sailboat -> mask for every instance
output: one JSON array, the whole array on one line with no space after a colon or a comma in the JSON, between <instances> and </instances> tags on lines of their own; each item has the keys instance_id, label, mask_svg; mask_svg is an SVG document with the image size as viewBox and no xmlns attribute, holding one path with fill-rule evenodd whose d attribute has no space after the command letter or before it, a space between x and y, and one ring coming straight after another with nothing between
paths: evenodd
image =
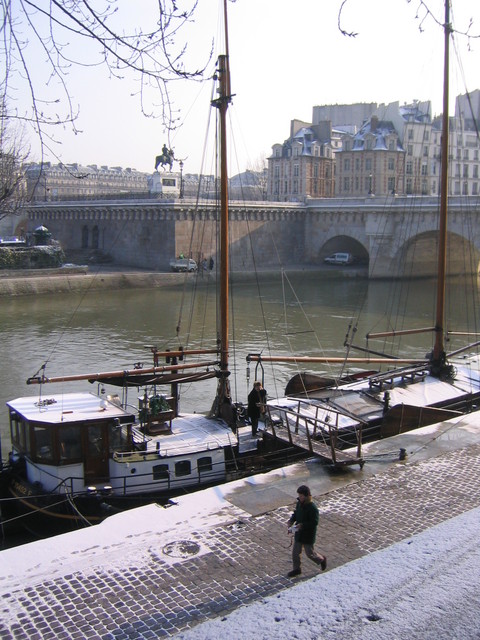
<instances>
[{"instance_id":1,"label":"sailboat","mask_svg":"<svg viewBox=\"0 0 480 640\"><path fill-rule=\"evenodd\" d=\"M281 440L253 438L242 407L232 401L229 379L229 278L227 146L226 117L231 97L228 49L227 4L224 0L226 54L219 56L214 80L218 83L216 97L211 103L219 112L220 168L220 325L216 349L177 349L160 351L152 347L153 366L76 375L48 377L44 366L26 382L39 388L38 395L20 397L7 402L12 446L8 464L1 473L4 493L10 500L2 502L3 521L22 515L21 524L37 535L49 535L55 532L97 523L114 513L156 500L165 504L175 496L190 490L199 489L284 464L305 456L306 452ZM190 414L180 412L178 386L212 379L217 378L216 394L209 412ZM97 385L97 392L50 393L50 385L81 380ZM169 393L159 393L165 385L169 386ZM122 391L106 392L110 385Z\"/></svg>"},{"instance_id":2,"label":"sailboat","mask_svg":"<svg viewBox=\"0 0 480 640\"><path fill-rule=\"evenodd\" d=\"M246 357L263 371L263 364L270 362L290 362L299 367L314 363L354 366L365 365L376 369L337 379L324 378L311 373L298 373L287 384L284 397L268 400L267 411L272 431L289 442L304 446L314 453L318 443L333 445L333 459L342 457L336 450L348 450L356 446L355 457L362 464L361 444L369 440L389 437L480 409L480 377L478 356L471 353L480 343L476 341L452 353L446 351L445 305L447 252L449 102L449 42L452 30L450 22L450 1L446 0L444 27L444 80L441 159L440 210L435 324L429 327L366 334L367 341L421 333L434 334L434 346L430 353L419 358L392 358L387 354L356 346L350 338L346 338L347 355L343 357L321 357L273 356L252 353ZM355 350L362 353L360 357L350 357Z\"/></svg>"}]
</instances>

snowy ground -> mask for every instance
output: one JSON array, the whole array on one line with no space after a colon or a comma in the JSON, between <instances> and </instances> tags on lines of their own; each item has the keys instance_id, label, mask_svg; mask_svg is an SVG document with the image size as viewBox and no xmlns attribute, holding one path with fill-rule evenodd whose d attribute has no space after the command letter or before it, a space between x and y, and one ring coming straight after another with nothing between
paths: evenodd
<instances>
[{"instance_id":1,"label":"snowy ground","mask_svg":"<svg viewBox=\"0 0 480 640\"><path fill-rule=\"evenodd\" d=\"M475 509L384 550L377 552L297 585L277 595L239 609L225 617L208 621L175 637L187 640L238 639L273 640L279 638L306 640L337 638L361 640L390 640L394 639L423 640L466 640L480 638L480 509Z\"/></svg>"}]
</instances>

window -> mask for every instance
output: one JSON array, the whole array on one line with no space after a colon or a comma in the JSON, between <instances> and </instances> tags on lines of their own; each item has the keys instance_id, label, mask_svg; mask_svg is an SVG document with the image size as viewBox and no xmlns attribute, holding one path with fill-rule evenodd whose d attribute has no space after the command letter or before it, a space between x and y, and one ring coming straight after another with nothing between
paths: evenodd
<instances>
[{"instance_id":1,"label":"window","mask_svg":"<svg viewBox=\"0 0 480 640\"><path fill-rule=\"evenodd\" d=\"M413 129L409 129L408 132L408 140L413 140Z\"/></svg>"},{"instance_id":2,"label":"window","mask_svg":"<svg viewBox=\"0 0 480 640\"><path fill-rule=\"evenodd\" d=\"M464 149L464 160L468 160L469 158L469 151L468 149Z\"/></svg>"},{"instance_id":3,"label":"window","mask_svg":"<svg viewBox=\"0 0 480 640\"><path fill-rule=\"evenodd\" d=\"M198 471L200 474L205 472L212 471L213 467L212 462L212 458L210 457L203 457L198 459L197 463Z\"/></svg>"},{"instance_id":4,"label":"window","mask_svg":"<svg viewBox=\"0 0 480 640\"><path fill-rule=\"evenodd\" d=\"M388 180L388 189L389 193L394 194L395 192L395 178L393 177L389 177Z\"/></svg>"},{"instance_id":5,"label":"window","mask_svg":"<svg viewBox=\"0 0 480 640\"><path fill-rule=\"evenodd\" d=\"M371 138L367 138L366 141L366 149L368 150L372 150L373 146L373 140Z\"/></svg>"},{"instance_id":6,"label":"window","mask_svg":"<svg viewBox=\"0 0 480 640\"><path fill-rule=\"evenodd\" d=\"M424 146L423 151L423 155L424 157L428 157L428 146Z\"/></svg>"},{"instance_id":7,"label":"window","mask_svg":"<svg viewBox=\"0 0 480 640\"><path fill-rule=\"evenodd\" d=\"M426 163L422 163L421 170L421 175L424 176L428 175L428 167Z\"/></svg>"},{"instance_id":8,"label":"window","mask_svg":"<svg viewBox=\"0 0 480 640\"><path fill-rule=\"evenodd\" d=\"M472 186L472 195L478 195L478 183L474 182Z\"/></svg>"},{"instance_id":9,"label":"window","mask_svg":"<svg viewBox=\"0 0 480 640\"><path fill-rule=\"evenodd\" d=\"M371 158L367 158L365 161L365 168L368 172L369 171L372 169L372 162Z\"/></svg>"},{"instance_id":10,"label":"window","mask_svg":"<svg viewBox=\"0 0 480 640\"><path fill-rule=\"evenodd\" d=\"M412 156L413 154L413 145L409 144L408 146L407 144L407 155Z\"/></svg>"},{"instance_id":11,"label":"window","mask_svg":"<svg viewBox=\"0 0 480 640\"><path fill-rule=\"evenodd\" d=\"M355 161L355 170L359 171L360 169L360 158L356 158Z\"/></svg>"},{"instance_id":12,"label":"window","mask_svg":"<svg viewBox=\"0 0 480 640\"><path fill-rule=\"evenodd\" d=\"M343 143L343 147L345 151L350 151L351 149L351 141L349 140L344 140Z\"/></svg>"},{"instance_id":13,"label":"window","mask_svg":"<svg viewBox=\"0 0 480 640\"><path fill-rule=\"evenodd\" d=\"M478 177L478 165L474 165L473 168L473 178L477 179Z\"/></svg>"},{"instance_id":14,"label":"window","mask_svg":"<svg viewBox=\"0 0 480 640\"><path fill-rule=\"evenodd\" d=\"M394 158L390 158L392 157L388 158L388 170L392 171L393 170L395 169L395 165Z\"/></svg>"},{"instance_id":15,"label":"window","mask_svg":"<svg viewBox=\"0 0 480 640\"><path fill-rule=\"evenodd\" d=\"M160 465L155 465L152 467L153 477L154 480L164 480L169 479L169 468L168 464L158 464Z\"/></svg>"},{"instance_id":16,"label":"window","mask_svg":"<svg viewBox=\"0 0 480 640\"><path fill-rule=\"evenodd\" d=\"M468 170L469 166L468 164L464 164L463 167L463 178L468 178L469 171Z\"/></svg>"},{"instance_id":17,"label":"window","mask_svg":"<svg viewBox=\"0 0 480 640\"><path fill-rule=\"evenodd\" d=\"M274 177L278 179L279 177L280 172L280 168L279 165L276 165L274 168Z\"/></svg>"},{"instance_id":18,"label":"window","mask_svg":"<svg viewBox=\"0 0 480 640\"><path fill-rule=\"evenodd\" d=\"M424 130L423 139L426 141L430 140L429 139L429 132L428 130Z\"/></svg>"},{"instance_id":19,"label":"window","mask_svg":"<svg viewBox=\"0 0 480 640\"><path fill-rule=\"evenodd\" d=\"M406 192L407 194L411 194L413 193L412 186L412 180L411 178L407 178L406 183Z\"/></svg>"},{"instance_id":20,"label":"window","mask_svg":"<svg viewBox=\"0 0 480 640\"><path fill-rule=\"evenodd\" d=\"M413 162L411 161L407 161L406 166L406 174L408 175L412 175L413 173Z\"/></svg>"},{"instance_id":21,"label":"window","mask_svg":"<svg viewBox=\"0 0 480 640\"><path fill-rule=\"evenodd\" d=\"M10 416L10 425L11 439L12 443L21 451L28 452L29 448L29 444L27 436L28 430L27 426L20 418L16 412L12 412Z\"/></svg>"},{"instance_id":22,"label":"window","mask_svg":"<svg viewBox=\"0 0 480 640\"><path fill-rule=\"evenodd\" d=\"M395 151L396 143L397 142L393 139L390 139L388 145L389 152L390 151Z\"/></svg>"},{"instance_id":23,"label":"window","mask_svg":"<svg viewBox=\"0 0 480 640\"><path fill-rule=\"evenodd\" d=\"M40 462L46 462L53 463L53 451L52 432L48 429L43 427L33 426L33 453L36 460Z\"/></svg>"},{"instance_id":24,"label":"window","mask_svg":"<svg viewBox=\"0 0 480 640\"><path fill-rule=\"evenodd\" d=\"M294 194L298 194L298 180L295 179L293 182L293 189L292 191Z\"/></svg>"},{"instance_id":25,"label":"window","mask_svg":"<svg viewBox=\"0 0 480 640\"><path fill-rule=\"evenodd\" d=\"M318 169L319 169L318 164L315 164L313 168L313 174L315 178L317 178L319 174Z\"/></svg>"},{"instance_id":26,"label":"window","mask_svg":"<svg viewBox=\"0 0 480 640\"><path fill-rule=\"evenodd\" d=\"M191 474L191 463L188 459L184 461L176 462L175 467L175 476L178 477L186 476Z\"/></svg>"},{"instance_id":27,"label":"window","mask_svg":"<svg viewBox=\"0 0 480 640\"><path fill-rule=\"evenodd\" d=\"M422 195L428 195L428 185L427 180L423 179L421 185L421 191Z\"/></svg>"},{"instance_id":28,"label":"window","mask_svg":"<svg viewBox=\"0 0 480 640\"><path fill-rule=\"evenodd\" d=\"M293 168L293 175L297 177L299 176L299 165L297 164L295 164Z\"/></svg>"},{"instance_id":29,"label":"window","mask_svg":"<svg viewBox=\"0 0 480 640\"><path fill-rule=\"evenodd\" d=\"M345 171L349 171L350 169L350 160L349 158L345 158L344 161L344 169Z\"/></svg>"},{"instance_id":30,"label":"window","mask_svg":"<svg viewBox=\"0 0 480 640\"><path fill-rule=\"evenodd\" d=\"M462 188L462 194L464 195L468 195L468 182L464 182Z\"/></svg>"},{"instance_id":31,"label":"window","mask_svg":"<svg viewBox=\"0 0 480 640\"><path fill-rule=\"evenodd\" d=\"M58 436L60 461L63 463L71 462L80 460L82 455L81 438L81 428L77 425L64 425L59 428Z\"/></svg>"},{"instance_id":32,"label":"window","mask_svg":"<svg viewBox=\"0 0 480 640\"><path fill-rule=\"evenodd\" d=\"M344 192L349 192L350 190L350 178L348 177L344 177L343 184L343 188Z\"/></svg>"}]
</instances>

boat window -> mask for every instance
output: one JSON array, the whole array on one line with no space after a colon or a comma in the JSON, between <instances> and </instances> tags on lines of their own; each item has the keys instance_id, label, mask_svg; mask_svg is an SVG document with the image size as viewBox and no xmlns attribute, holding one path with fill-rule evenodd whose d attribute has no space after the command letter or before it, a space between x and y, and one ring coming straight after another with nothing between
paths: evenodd
<instances>
[{"instance_id":1,"label":"boat window","mask_svg":"<svg viewBox=\"0 0 480 640\"><path fill-rule=\"evenodd\" d=\"M75 461L81 459L82 454L81 439L81 428L77 425L65 425L60 427L58 436L60 461L64 463L68 461Z\"/></svg>"},{"instance_id":2,"label":"boat window","mask_svg":"<svg viewBox=\"0 0 480 640\"><path fill-rule=\"evenodd\" d=\"M46 462L53 462L53 450L52 433L50 429L43 427L33 426L33 448L32 452L37 461Z\"/></svg>"},{"instance_id":3,"label":"boat window","mask_svg":"<svg viewBox=\"0 0 480 640\"><path fill-rule=\"evenodd\" d=\"M87 438L87 455L92 456L99 456L102 452L103 446L103 442L102 425L89 425L88 429Z\"/></svg>"},{"instance_id":4,"label":"boat window","mask_svg":"<svg viewBox=\"0 0 480 640\"><path fill-rule=\"evenodd\" d=\"M128 435L128 430L127 426L119 424L115 424L113 425L109 425L109 445L110 453L117 451L128 451L128 444L129 440Z\"/></svg>"},{"instance_id":5,"label":"boat window","mask_svg":"<svg viewBox=\"0 0 480 640\"><path fill-rule=\"evenodd\" d=\"M20 450L24 452L29 452L29 441L27 437L27 427L25 423L17 413L12 412L10 416L10 424L11 440L14 445Z\"/></svg>"},{"instance_id":6,"label":"boat window","mask_svg":"<svg viewBox=\"0 0 480 640\"><path fill-rule=\"evenodd\" d=\"M199 473L210 471L212 471L212 458L210 457L203 457L198 459L197 464Z\"/></svg>"},{"instance_id":7,"label":"boat window","mask_svg":"<svg viewBox=\"0 0 480 640\"><path fill-rule=\"evenodd\" d=\"M191 474L191 462L188 460L184 461L176 462L175 467L175 476L177 477L186 476Z\"/></svg>"},{"instance_id":8,"label":"boat window","mask_svg":"<svg viewBox=\"0 0 480 640\"><path fill-rule=\"evenodd\" d=\"M169 479L169 468L168 464L159 464L161 465L156 465L152 467L153 474L153 478L154 480L158 480Z\"/></svg>"}]
</instances>

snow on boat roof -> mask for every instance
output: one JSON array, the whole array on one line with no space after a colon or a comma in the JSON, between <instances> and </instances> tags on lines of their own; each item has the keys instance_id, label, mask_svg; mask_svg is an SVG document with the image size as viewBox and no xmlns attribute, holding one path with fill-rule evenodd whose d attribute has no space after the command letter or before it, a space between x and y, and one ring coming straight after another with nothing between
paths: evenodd
<instances>
[{"instance_id":1,"label":"snow on boat roof","mask_svg":"<svg viewBox=\"0 0 480 640\"><path fill-rule=\"evenodd\" d=\"M172 420L171 433L161 434L157 436L150 436L147 445L147 452L156 451L157 442L160 442L160 449L163 455L176 455L196 450L198 451L225 447L237 444L237 437L223 420L215 418L211 418L201 414L182 414Z\"/></svg>"},{"instance_id":2,"label":"snow on boat roof","mask_svg":"<svg viewBox=\"0 0 480 640\"><path fill-rule=\"evenodd\" d=\"M42 398L38 396L22 397L6 402L7 406L29 421L52 424L72 423L82 421L90 421L102 419L118 419L122 422L134 421L134 415L113 403L106 400L93 393L77 392L79 393L55 394Z\"/></svg>"}]
</instances>

